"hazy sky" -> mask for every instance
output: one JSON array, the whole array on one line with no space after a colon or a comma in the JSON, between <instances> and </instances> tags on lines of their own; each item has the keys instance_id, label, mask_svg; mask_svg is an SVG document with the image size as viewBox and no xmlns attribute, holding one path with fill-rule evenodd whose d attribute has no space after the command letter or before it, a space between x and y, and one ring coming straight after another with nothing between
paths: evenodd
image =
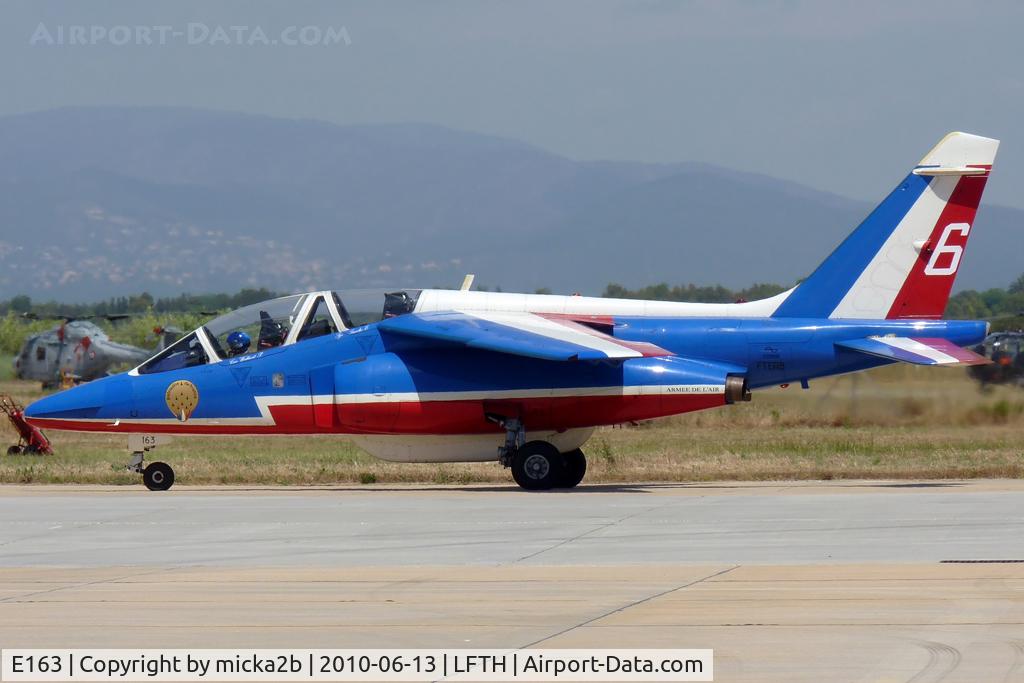
<instances>
[{"instance_id":1,"label":"hazy sky","mask_svg":"<svg viewBox=\"0 0 1024 683\"><path fill-rule=\"evenodd\" d=\"M184 105L352 123L421 121L520 139L573 158L660 161L700 160L771 174L857 198L877 199L948 130L967 130L1004 140L986 200L1024 208L1024 38L1024 3L1016 2L621 2L185 2L132 2L6 2L0 5L0 115L68 105ZM87 45L68 45L73 26L88 32ZM333 45L303 45L325 35L333 30Z\"/></svg>"}]
</instances>

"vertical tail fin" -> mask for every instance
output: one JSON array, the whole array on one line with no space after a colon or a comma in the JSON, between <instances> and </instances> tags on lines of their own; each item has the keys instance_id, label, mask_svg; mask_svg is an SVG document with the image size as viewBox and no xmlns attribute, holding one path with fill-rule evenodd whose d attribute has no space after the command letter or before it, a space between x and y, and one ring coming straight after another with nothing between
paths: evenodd
<instances>
[{"instance_id":1,"label":"vertical tail fin","mask_svg":"<svg viewBox=\"0 0 1024 683\"><path fill-rule=\"evenodd\" d=\"M940 318L944 311L999 144L996 140L954 131L943 138L873 212L857 228L778 308L773 317L818 317L874 319L897 318Z\"/></svg>"}]
</instances>

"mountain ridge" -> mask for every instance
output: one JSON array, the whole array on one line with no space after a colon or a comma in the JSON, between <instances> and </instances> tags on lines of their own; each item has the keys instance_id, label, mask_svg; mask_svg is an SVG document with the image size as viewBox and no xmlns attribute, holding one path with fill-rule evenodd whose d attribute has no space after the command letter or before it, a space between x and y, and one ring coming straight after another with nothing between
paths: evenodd
<instances>
[{"instance_id":1,"label":"mountain ridge","mask_svg":"<svg viewBox=\"0 0 1024 683\"><path fill-rule=\"evenodd\" d=\"M641 162L574 161L520 141L419 123L350 125L178 107L66 107L0 118L0 298L24 292L38 298L95 299L145 289L157 295L263 287L279 291L325 288L458 285L464 272L476 272L478 282L511 290L554 289L598 294L610 281L636 287L655 282L718 284L736 288L763 281L790 284L809 273L871 209L868 203L812 189L794 182L703 163L646 164ZM982 204L979 227L964 258L958 289L1005 285L1022 270L1004 245L1024 218L1024 211Z\"/></svg>"}]
</instances>

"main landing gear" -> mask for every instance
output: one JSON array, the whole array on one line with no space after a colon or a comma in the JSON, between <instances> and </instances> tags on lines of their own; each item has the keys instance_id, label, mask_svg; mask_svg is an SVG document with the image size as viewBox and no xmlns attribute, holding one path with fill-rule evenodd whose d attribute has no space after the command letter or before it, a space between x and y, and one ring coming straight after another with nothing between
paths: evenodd
<instances>
[{"instance_id":1,"label":"main landing gear","mask_svg":"<svg viewBox=\"0 0 1024 683\"><path fill-rule=\"evenodd\" d=\"M525 441L525 428L518 419L506 419L498 421L506 430L506 444L499 448L499 463L510 468L514 479L519 486L527 490L546 490L554 488L573 488L581 482L586 472L586 459L584 453L578 448L562 454L553 444L541 440Z\"/></svg>"},{"instance_id":2,"label":"main landing gear","mask_svg":"<svg viewBox=\"0 0 1024 683\"><path fill-rule=\"evenodd\" d=\"M161 435L130 434L129 438L128 447L132 454L126 469L130 471L142 474L144 484L150 491L165 491L171 488L175 480L175 475L171 466L163 462L151 462L143 468L144 456L145 452L154 449L158 445L169 442L171 438Z\"/></svg>"}]
</instances>

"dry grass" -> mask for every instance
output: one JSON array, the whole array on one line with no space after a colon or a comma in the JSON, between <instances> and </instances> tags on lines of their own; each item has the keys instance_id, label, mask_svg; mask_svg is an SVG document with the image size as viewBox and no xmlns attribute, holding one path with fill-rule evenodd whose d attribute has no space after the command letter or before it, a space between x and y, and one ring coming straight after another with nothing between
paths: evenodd
<instances>
[{"instance_id":1,"label":"dry grass","mask_svg":"<svg viewBox=\"0 0 1024 683\"><path fill-rule=\"evenodd\" d=\"M982 394L961 370L902 367L883 368L863 375L814 381L811 392L795 386L756 393L752 403L630 427L600 429L586 448L591 466L586 481L688 481L738 479L927 478L1024 477L1024 392L1009 387ZM159 458L173 464L180 482L194 484L266 484L277 485L415 482L444 483L508 482L509 474L493 463L428 465L379 462L338 437L220 438L181 438L159 450ZM136 484L138 477L124 471L124 437L53 432L57 455L50 457L0 457L0 482ZM25 401L41 394L34 384L0 381L0 392L12 393ZM7 424L0 426L0 439L14 440Z\"/></svg>"}]
</instances>

